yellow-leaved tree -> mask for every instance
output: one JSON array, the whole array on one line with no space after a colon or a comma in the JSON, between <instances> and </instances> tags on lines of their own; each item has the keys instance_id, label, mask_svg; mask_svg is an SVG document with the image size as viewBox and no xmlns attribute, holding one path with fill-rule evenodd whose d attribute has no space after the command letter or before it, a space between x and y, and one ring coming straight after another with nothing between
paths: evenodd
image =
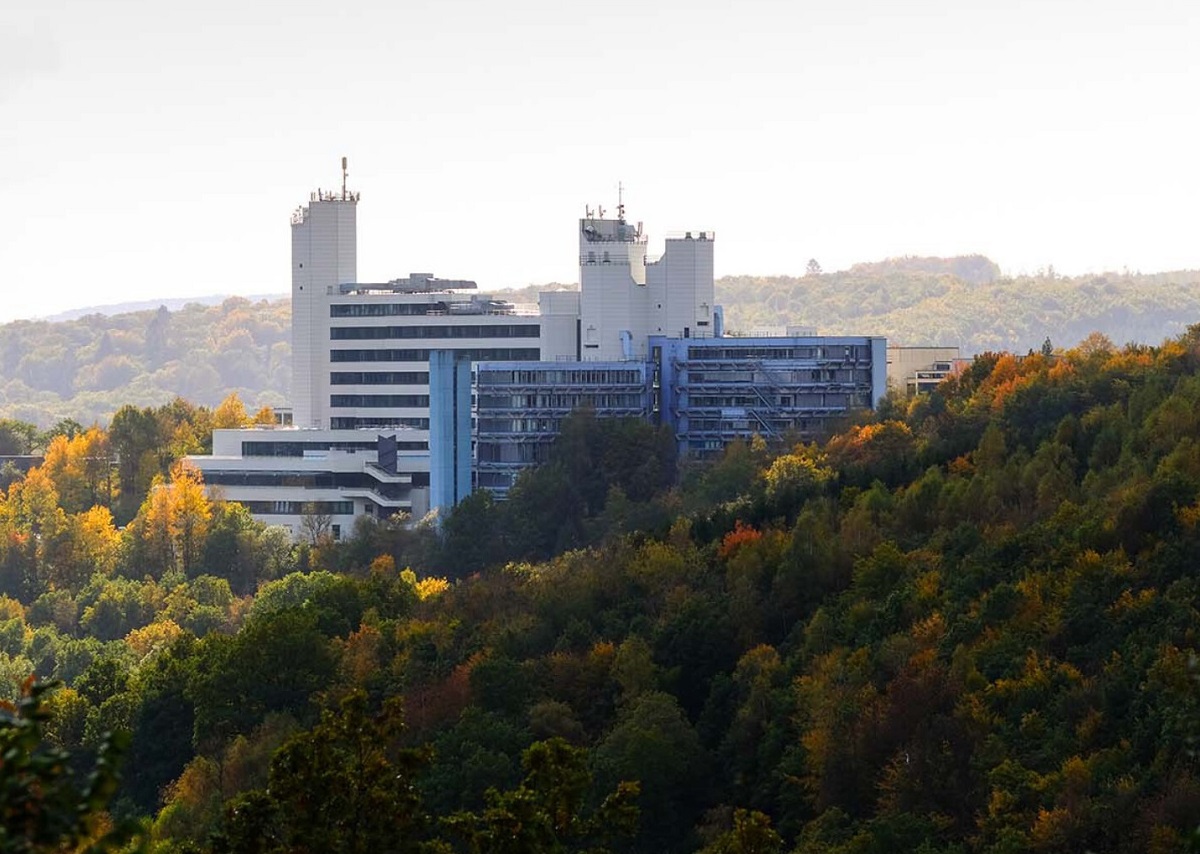
<instances>
[{"instance_id":1,"label":"yellow-leaved tree","mask_svg":"<svg viewBox=\"0 0 1200 854\"><path fill-rule=\"evenodd\" d=\"M262 406L255 414L253 418L253 424L263 426L273 426L276 421L276 416L274 410L269 406Z\"/></svg>"},{"instance_id":2,"label":"yellow-leaved tree","mask_svg":"<svg viewBox=\"0 0 1200 854\"><path fill-rule=\"evenodd\" d=\"M186 461L181 460L172 465L169 482L157 477L132 525L140 559L152 575L159 578L167 569L179 569L186 575L193 575L199 565L212 517L212 505L205 492L201 472Z\"/></svg>"},{"instance_id":3,"label":"yellow-leaved tree","mask_svg":"<svg viewBox=\"0 0 1200 854\"><path fill-rule=\"evenodd\" d=\"M200 563L204 543L208 533L212 515L211 504L205 492L202 476L198 469L184 461L177 461L171 471L171 485L173 496L170 519L172 537L176 544L179 567L186 575L191 576Z\"/></svg>"},{"instance_id":4,"label":"yellow-leaved tree","mask_svg":"<svg viewBox=\"0 0 1200 854\"><path fill-rule=\"evenodd\" d=\"M213 427L224 429L250 426L251 420L243 403L235 392L228 395L217 407L213 413Z\"/></svg>"},{"instance_id":5,"label":"yellow-leaved tree","mask_svg":"<svg viewBox=\"0 0 1200 854\"><path fill-rule=\"evenodd\" d=\"M111 507L113 486L110 445L107 433L94 426L72 437L56 435L47 449L43 467L57 489L61 506L67 513L77 513L98 505Z\"/></svg>"}]
</instances>

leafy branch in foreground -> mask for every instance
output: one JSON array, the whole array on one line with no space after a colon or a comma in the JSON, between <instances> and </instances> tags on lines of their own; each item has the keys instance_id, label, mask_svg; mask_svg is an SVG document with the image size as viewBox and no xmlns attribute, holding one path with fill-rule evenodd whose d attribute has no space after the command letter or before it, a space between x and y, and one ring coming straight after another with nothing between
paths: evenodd
<instances>
[{"instance_id":1,"label":"leafy branch in foreground","mask_svg":"<svg viewBox=\"0 0 1200 854\"><path fill-rule=\"evenodd\" d=\"M121 779L116 767L129 739L126 733L105 736L100 745L96 762L81 788L71 769L69 752L44 743L44 729L51 716L46 697L59 683L38 681L31 675L23 684L16 703L0 702L0 851L8 853L75 851L99 853L118 850L136 838L139 826L132 822L113 823L105 810Z\"/></svg>"}]
</instances>

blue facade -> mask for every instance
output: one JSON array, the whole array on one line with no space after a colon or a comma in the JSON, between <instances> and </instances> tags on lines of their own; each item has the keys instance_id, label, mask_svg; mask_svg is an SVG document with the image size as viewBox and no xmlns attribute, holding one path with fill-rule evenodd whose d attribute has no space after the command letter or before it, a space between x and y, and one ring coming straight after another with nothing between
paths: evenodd
<instances>
[{"instance_id":1,"label":"blue facade","mask_svg":"<svg viewBox=\"0 0 1200 854\"><path fill-rule=\"evenodd\" d=\"M503 498L521 471L543 463L566 415L576 409L588 407L600 417L634 417L673 428L681 457L705 458L719 455L729 442L761 436L769 441L810 441L828 436L851 411L874 408L886 390L886 339L860 336L829 337L681 338L650 336L647 361L482 362L476 366L475 484Z\"/></svg>"},{"instance_id":2,"label":"blue facade","mask_svg":"<svg viewBox=\"0 0 1200 854\"><path fill-rule=\"evenodd\" d=\"M576 409L590 409L600 418L629 417L644 419L649 417L648 363L640 361L491 362L478 364L475 379L477 423L476 430L476 485L504 498L519 472L546 461L550 446L560 432L563 419Z\"/></svg>"},{"instance_id":3,"label":"blue facade","mask_svg":"<svg viewBox=\"0 0 1200 854\"><path fill-rule=\"evenodd\" d=\"M719 454L729 442L758 435L768 440L808 441L828 435L851 410L874 408L886 390L886 339L874 337L734 337L682 339L650 336L653 407L658 423L670 426L676 434L681 456L707 457Z\"/></svg>"},{"instance_id":4,"label":"blue facade","mask_svg":"<svg viewBox=\"0 0 1200 854\"><path fill-rule=\"evenodd\" d=\"M429 433L431 509L444 511L454 506L470 493L472 460L471 433L471 362L454 351L436 350L430 353L429 387L430 429Z\"/></svg>"}]
</instances>

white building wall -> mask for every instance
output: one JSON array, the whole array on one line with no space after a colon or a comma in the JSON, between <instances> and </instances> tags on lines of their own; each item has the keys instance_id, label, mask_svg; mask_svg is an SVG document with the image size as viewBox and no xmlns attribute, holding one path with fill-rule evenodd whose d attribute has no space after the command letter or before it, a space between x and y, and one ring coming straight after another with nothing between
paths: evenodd
<instances>
[{"instance_id":1,"label":"white building wall","mask_svg":"<svg viewBox=\"0 0 1200 854\"><path fill-rule=\"evenodd\" d=\"M663 256L646 267L649 295L649 334L659 334L677 337L710 337L714 334L713 315L714 291L713 268L714 240L711 232L692 232L683 238L667 239Z\"/></svg>"},{"instance_id":2,"label":"white building wall","mask_svg":"<svg viewBox=\"0 0 1200 854\"><path fill-rule=\"evenodd\" d=\"M646 270L646 240L639 230L623 221L589 218L580 221L581 333L583 359L614 361L645 355L645 339L648 332L648 305Z\"/></svg>"},{"instance_id":3,"label":"white building wall","mask_svg":"<svg viewBox=\"0 0 1200 854\"><path fill-rule=\"evenodd\" d=\"M539 293L539 318L541 325L540 359L544 361L573 360L580 357L580 292L576 291L558 291Z\"/></svg>"},{"instance_id":4,"label":"white building wall","mask_svg":"<svg viewBox=\"0 0 1200 854\"><path fill-rule=\"evenodd\" d=\"M253 505L258 502L274 503L353 502L353 514L332 514L331 523L339 526L342 537L349 534L356 518L365 514L386 517L402 510L419 519L429 511L429 489L411 485L415 477L429 474L429 451L402 450L397 452L397 475L390 475L377 469L378 455L377 450L359 449L354 450L326 449L305 451L302 456L244 456L243 442L270 442L301 443L318 447L323 443L376 442L380 434L394 435L399 442L428 444L429 431L323 430L292 428L238 428L213 430L213 455L187 457L204 475L211 497ZM387 498L378 491L380 486L375 484L364 488L303 486L304 479L323 474L357 474L369 472L375 482L401 484L401 498ZM238 475L269 474L297 485L273 485L219 484L221 472ZM261 522L288 528L294 538L301 534L302 513L254 513Z\"/></svg>"},{"instance_id":5,"label":"white building wall","mask_svg":"<svg viewBox=\"0 0 1200 854\"><path fill-rule=\"evenodd\" d=\"M886 351L887 359L887 378L888 386L904 389L908 380L919 371L928 370L937 362L954 362L959 359L960 349L955 346L906 347L902 346L888 346Z\"/></svg>"},{"instance_id":6,"label":"white building wall","mask_svg":"<svg viewBox=\"0 0 1200 854\"><path fill-rule=\"evenodd\" d=\"M337 291L339 284L356 282L356 214L357 196L349 194L334 199L325 194L314 194L309 205L297 211L292 218L292 329L293 366L292 395L295 425L320 428L328 426L328 334L329 300Z\"/></svg>"}]
</instances>

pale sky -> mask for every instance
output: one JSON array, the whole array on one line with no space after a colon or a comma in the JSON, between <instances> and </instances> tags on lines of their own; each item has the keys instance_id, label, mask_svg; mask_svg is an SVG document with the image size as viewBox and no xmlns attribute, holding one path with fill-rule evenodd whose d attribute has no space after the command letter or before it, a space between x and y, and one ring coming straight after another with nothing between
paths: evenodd
<instances>
[{"instance_id":1,"label":"pale sky","mask_svg":"<svg viewBox=\"0 0 1200 854\"><path fill-rule=\"evenodd\" d=\"M717 274L800 274L811 256L828 270L895 255L985 253L1011 273L1053 264L1060 272L1200 268L1197 203L1200 198L1200 4L1186 0L792 0L594 2L466 0L294 3L151 0L2 0L0 12L0 320L130 300L228 293L281 293L289 290L289 213L315 189L336 186L345 154L359 205L359 279L370 282L421 271L495 287L577 280L576 222L587 204L615 210L617 181L624 182L629 219L643 221L653 240L688 229L717 231Z\"/></svg>"}]
</instances>

